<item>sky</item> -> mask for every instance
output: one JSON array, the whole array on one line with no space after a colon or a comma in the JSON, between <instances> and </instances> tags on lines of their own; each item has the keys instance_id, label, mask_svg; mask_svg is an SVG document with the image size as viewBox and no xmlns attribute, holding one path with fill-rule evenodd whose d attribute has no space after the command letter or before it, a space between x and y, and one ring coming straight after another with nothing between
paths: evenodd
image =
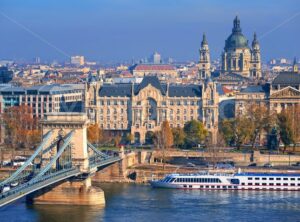
<instances>
[{"instance_id":1,"label":"sky","mask_svg":"<svg viewBox=\"0 0 300 222\"><path fill-rule=\"evenodd\" d=\"M294 0L168 0L0 0L0 59L29 60L39 56L42 61L67 60L73 55L84 55L89 61L114 62L123 62L146 57L156 51L164 57L171 57L178 61L198 60L198 54L203 32L206 34L210 49L211 57L215 59L220 58L226 39L231 33L233 19L237 14L240 18L243 34L247 37L250 44L253 38L253 32L257 33L261 47L262 58L265 62L272 58L286 57L290 59L294 57L300 57L300 0Z\"/></svg>"}]
</instances>

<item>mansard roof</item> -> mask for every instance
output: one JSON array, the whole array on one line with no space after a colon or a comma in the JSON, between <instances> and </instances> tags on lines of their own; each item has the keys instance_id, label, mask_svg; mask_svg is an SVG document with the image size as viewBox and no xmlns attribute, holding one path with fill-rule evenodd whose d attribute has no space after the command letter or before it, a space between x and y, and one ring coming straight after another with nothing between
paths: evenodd
<instances>
[{"instance_id":1,"label":"mansard roof","mask_svg":"<svg viewBox=\"0 0 300 222\"><path fill-rule=\"evenodd\" d=\"M273 80L272 85L300 85L300 74L293 72L282 72Z\"/></svg>"},{"instance_id":2,"label":"mansard roof","mask_svg":"<svg viewBox=\"0 0 300 222\"><path fill-rule=\"evenodd\" d=\"M136 94L141 90L146 87L150 84L157 89L163 94L161 95L165 95L166 93L165 88L164 90L157 76L145 76L140 84L138 85L137 89L134 90L135 94Z\"/></svg>"},{"instance_id":3,"label":"mansard roof","mask_svg":"<svg viewBox=\"0 0 300 222\"><path fill-rule=\"evenodd\" d=\"M166 96L168 91L168 96L173 97L201 97L202 95L202 86L200 85L190 84L191 85L186 85L180 84L182 85L172 84L168 85L164 83L160 83L160 82L156 76L146 76L140 84L124 84L120 83L116 84L105 84L100 88L99 92L99 96L102 97L106 96L107 97L131 97L132 95L132 87L134 87L133 91L136 96L139 92L139 91L151 84L154 87L159 90L162 94L162 95Z\"/></svg>"}]
</instances>

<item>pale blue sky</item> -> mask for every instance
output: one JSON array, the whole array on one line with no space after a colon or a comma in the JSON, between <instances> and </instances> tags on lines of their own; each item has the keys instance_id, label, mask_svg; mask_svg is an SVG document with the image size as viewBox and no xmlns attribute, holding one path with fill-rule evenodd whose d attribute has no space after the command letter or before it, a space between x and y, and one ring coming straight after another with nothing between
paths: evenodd
<instances>
[{"instance_id":1,"label":"pale blue sky","mask_svg":"<svg viewBox=\"0 0 300 222\"><path fill-rule=\"evenodd\" d=\"M204 0L70 0L0 0L0 24L1 28L0 41L0 58L29 59L39 56L42 60L69 59L61 51L68 55L82 54L90 60L105 61L122 61L149 56L153 51L158 51L165 57L172 57L180 61L198 59L198 52L203 32L206 32L211 52L212 58L219 58L223 49L225 40L231 31L233 19L237 13L241 20L241 25L244 33L251 43L254 30L260 36L277 27L279 27L260 39L263 61L275 57L300 57L300 0L294 0ZM28 28L32 33L25 30L21 26ZM38 34L43 40L36 37Z\"/></svg>"}]
</instances>

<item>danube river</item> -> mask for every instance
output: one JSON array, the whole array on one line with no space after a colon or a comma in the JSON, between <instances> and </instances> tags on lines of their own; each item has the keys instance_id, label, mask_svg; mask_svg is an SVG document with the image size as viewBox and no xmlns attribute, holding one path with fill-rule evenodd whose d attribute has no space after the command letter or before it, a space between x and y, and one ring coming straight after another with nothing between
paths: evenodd
<instances>
[{"instance_id":1,"label":"danube river","mask_svg":"<svg viewBox=\"0 0 300 222\"><path fill-rule=\"evenodd\" d=\"M149 186L144 185L122 184L101 184L100 186L105 191L106 199L106 207L92 207L40 205L26 205L23 200L17 202L0 210L0 221L14 221L21 222L25 221L32 222L36 221L45 222L55 222L124 221L149 221L153 222L166 221L232 221L249 221L253 222L266 221L300 221L300 192L238 191L210 191L153 189Z\"/></svg>"}]
</instances>

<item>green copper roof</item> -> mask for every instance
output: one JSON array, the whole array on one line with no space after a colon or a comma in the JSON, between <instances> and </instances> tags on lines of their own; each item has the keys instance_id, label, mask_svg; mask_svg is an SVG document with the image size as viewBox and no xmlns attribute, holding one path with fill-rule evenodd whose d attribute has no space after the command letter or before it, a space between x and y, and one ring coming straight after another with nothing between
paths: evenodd
<instances>
[{"instance_id":1,"label":"green copper roof","mask_svg":"<svg viewBox=\"0 0 300 222\"><path fill-rule=\"evenodd\" d=\"M242 31L240 25L240 21L238 17L236 15L236 17L234 20L234 25L232 30L232 34L228 37L225 43L225 51L226 49L239 48L248 48L248 41L242 33Z\"/></svg>"}]
</instances>

